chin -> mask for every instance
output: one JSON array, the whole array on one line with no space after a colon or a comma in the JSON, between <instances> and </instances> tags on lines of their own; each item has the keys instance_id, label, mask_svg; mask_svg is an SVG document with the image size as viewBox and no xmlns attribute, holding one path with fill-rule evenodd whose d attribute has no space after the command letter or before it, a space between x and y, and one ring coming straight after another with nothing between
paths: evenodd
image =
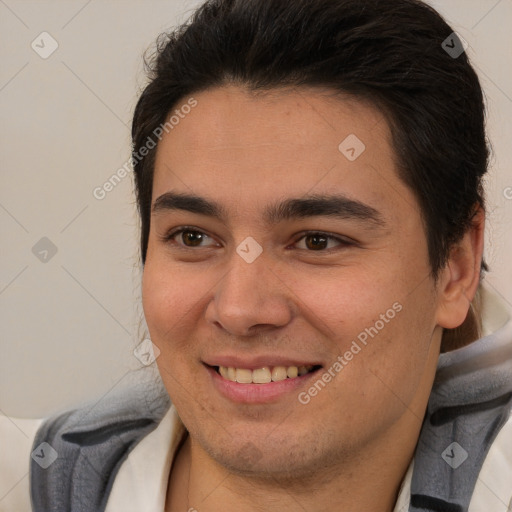
<instances>
[{"instance_id":1,"label":"chin","mask_svg":"<svg viewBox=\"0 0 512 512\"><path fill-rule=\"evenodd\" d=\"M256 479L287 480L285 479L310 478L320 468L325 468L332 455L332 450L327 450L314 430L308 434L299 435L297 430L281 429L273 424L274 436L262 430L259 435L251 435L246 432L231 436L221 435L222 439L209 435L202 434L199 439L200 445L210 458L233 474Z\"/></svg>"}]
</instances>

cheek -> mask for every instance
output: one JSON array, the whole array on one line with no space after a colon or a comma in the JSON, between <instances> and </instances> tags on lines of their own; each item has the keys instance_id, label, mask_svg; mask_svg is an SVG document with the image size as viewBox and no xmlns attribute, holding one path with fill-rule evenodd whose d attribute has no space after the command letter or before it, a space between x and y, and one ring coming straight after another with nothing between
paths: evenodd
<instances>
[{"instance_id":1,"label":"cheek","mask_svg":"<svg viewBox=\"0 0 512 512\"><path fill-rule=\"evenodd\" d=\"M380 266L374 268L369 265L335 267L329 271L323 270L298 272L284 281L292 291L301 310L301 314L309 318L310 322L331 338L353 336L357 335L359 331L374 324L381 314L385 314L403 294L397 279L391 276L395 274L394 269L390 272L382 270Z\"/></svg>"},{"instance_id":2,"label":"cheek","mask_svg":"<svg viewBox=\"0 0 512 512\"><path fill-rule=\"evenodd\" d=\"M347 269L330 278L304 280L301 290L305 314L315 315L315 321L318 328L323 330L330 345L329 350L343 357L346 365L336 382L345 389L351 389L359 399L372 400L369 396L381 396L385 394L401 396L406 403L410 399L426 370L430 371L430 349L431 336L435 326L435 298L431 282L422 275L419 268L399 268L399 259L394 259L395 263L377 268L367 268L354 271Z\"/></svg>"},{"instance_id":3,"label":"cheek","mask_svg":"<svg viewBox=\"0 0 512 512\"><path fill-rule=\"evenodd\" d=\"M168 330L186 320L187 313L195 308L208 288L204 273L199 270L190 271L190 269L176 263L172 263L162 250L148 250L148 256L144 269L142 284L142 299L144 312L149 328L158 331L163 329Z\"/></svg>"},{"instance_id":4,"label":"cheek","mask_svg":"<svg viewBox=\"0 0 512 512\"><path fill-rule=\"evenodd\" d=\"M352 329L350 340L355 339L362 351L353 359L353 381L361 384L355 392L374 404L376 410L384 404L397 415L410 407L418 393L423 394L423 390L429 386L435 370L436 355L438 340L433 337L435 325L435 310L433 306L432 291L428 282L411 293L403 289L389 293L385 302L380 302L377 310L371 306L372 315L358 321L357 329Z\"/></svg>"},{"instance_id":5,"label":"cheek","mask_svg":"<svg viewBox=\"0 0 512 512\"><path fill-rule=\"evenodd\" d=\"M190 339L190 324L187 320L197 305L201 295L201 290L182 273L154 259L146 262L144 270L142 285L142 300L144 313L150 335L153 342L160 350L163 357L158 359L160 364L163 359L171 364L174 359L179 356L185 346L185 341ZM172 359L168 356L172 354Z\"/></svg>"},{"instance_id":6,"label":"cheek","mask_svg":"<svg viewBox=\"0 0 512 512\"><path fill-rule=\"evenodd\" d=\"M156 264L152 263L145 266L142 285L142 298L144 313L148 326L154 342L163 332L172 326L173 320L176 313L176 307L180 306L178 299L179 295L183 296L184 293L180 286L171 286L171 280L170 276L158 271Z\"/></svg>"},{"instance_id":7,"label":"cheek","mask_svg":"<svg viewBox=\"0 0 512 512\"><path fill-rule=\"evenodd\" d=\"M185 407L187 402L190 398L188 390L192 388L197 374L200 369L194 350L194 322L190 320L194 314L193 310L201 295L183 273L169 268L165 263L159 263L154 259L146 262L144 270L142 285L142 300L144 312L151 340L160 349L160 354L156 361L162 380L172 401L178 406Z\"/></svg>"}]
</instances>

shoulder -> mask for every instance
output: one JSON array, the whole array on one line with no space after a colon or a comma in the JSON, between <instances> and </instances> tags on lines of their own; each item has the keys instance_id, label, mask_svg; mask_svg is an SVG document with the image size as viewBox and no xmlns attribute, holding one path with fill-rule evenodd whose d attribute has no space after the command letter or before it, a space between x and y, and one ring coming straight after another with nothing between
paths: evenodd
<instances>
[{"instance_id":1,"label":"shoulder","mask_svg":"<svg viewBox=\"0 0 512 512\"><path fill-rule=\"evenodd\" d=\"M512 464L512 427L511 418L512 396L512 322L509 315L494 315L498 325L488 325L487 334L469 345L440 355L437 370L415 456L415 462L411 485L411 500L414 511L441 503L446 509L450 507L473 512L506 512L511 500ZM492 307L490 311L496 313L499 309Z\"/></svg>"},{"instance_id":2,"label":"shoulder","mask_svg":"<svg viewBox=\"0 0 512 512\"><path fill-rule=\"evenodd\" d=\"M102 396L70 410L66 410L47 419L40 425L33 442L33 449L41 449L41 464L32 459L30 463L30 491L34 510L68 510L74 507L78 510L103 510L118 470L128 455L144 437L156 428L170 406L169 397L155 368L148 367L138 371L129 372L109 391Z\"/></svg>"},{"instance_id":3,"label":"shoulder","mask_svg":"<svg viewBox=\"0 0 512 512\"><path fill-rule=\"evenodd\" d=\"M0 512L7 512L15 510L19 512L29 512L31 508L29 493L29 467L34 439L37 431L43 422L43 419L29 419L13 418L1 415L0 417Z\"/></svg>"},{"instance_id":4,"label":"shoulder","mask_svg":"<svg viewBox=\"0 0 512 512\"><path fill-rule=\"evenodd\" d=\"M512 502L512 414L506 423L502 428L491 446L478 478L472 498L470 508L470 512L487 512L491 510L498 512L506 512L511 510Z\"/></svg>"},{"instance_id":5,"label":"shoulder","mask_svg":"<svg viewBox=\"0 0 512 512\"><path fill-rule=\"evenodd\" d=\"M105 437L109 435L110 429L122 430L145 424L154 420L160 420L170 406L170 400L158 373L154 368L149 367L129 372L109 390L102 395L69 409L60 412L46 419L41 425L36 437L47 440L61 438L70 441L81 441L88 445L99 442Z\"/></svg>"},{"instance_id":6,"label":"shoulder","mask_svg":"<svg viewBox=\"0 0 512 512\"><path fill-rule=\"evenodd\" d=\"M477 478L469 509L470 512L487 512L491 510L498 512L508 512L512 506L512 391L512 315L509 307L492 288L482 287L483 307L483 328L485 336L478 342L464 350L459 351L461 355L467 354L466 358L460 358L460 367L468 374L477 372L479 367L491 389L501 390L495 396L492 402L484 402L478 407L472 406L473 415L478 413L478 409L484 410L501 404L502 408L503 423L489 447L482 466ZM478 385L473 389L470 381L465 394L476 391L477 397L486 386ZM480 396L475 402L480 402Z\"/></svg>"}]
</instances>

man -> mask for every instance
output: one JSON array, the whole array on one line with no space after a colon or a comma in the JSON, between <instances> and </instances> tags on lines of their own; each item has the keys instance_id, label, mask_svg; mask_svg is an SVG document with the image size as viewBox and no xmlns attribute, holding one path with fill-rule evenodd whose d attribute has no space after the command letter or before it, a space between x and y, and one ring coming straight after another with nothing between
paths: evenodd
<instances>
[{"instance_id":1,"label":"man","mask_svg":"<svg viewBox=\"0 0 512 512\"><path fill-rule=\"evenodd\" d=\"M56 460L47 467L31 462L31 496L34 510L287 511L506 511L512 499L511 406L512 402L510 324L482 340L478 296L481 277L485 210L481 181L488 167L482 92L459 38L434 10L417 0L215 0L200 7L189 24L160 42L151 78L136 107L133 124L133 160L142 226L143 306L159 372L118 395L47 420L36 434L33 449L55 449Z\"/></svg>"}]
</instances>

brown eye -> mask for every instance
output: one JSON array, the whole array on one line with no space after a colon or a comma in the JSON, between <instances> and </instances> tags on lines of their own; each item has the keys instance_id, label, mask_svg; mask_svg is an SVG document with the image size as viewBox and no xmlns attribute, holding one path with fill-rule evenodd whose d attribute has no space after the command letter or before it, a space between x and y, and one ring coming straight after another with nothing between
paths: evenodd
<instances>
[{"instance_id":1,"label":"brown eye","mask_svg":"<svg viewBox=\"0 0 512 512\"><path fill-rule=\"evenodd\" d=\"M167 243L172 243L182 248L192 248L211 247L215 245L214 240L208 235L201 231L185 227L175 230L163 237L163 241ZM210 240L210 244L202 243Z\"/></svg>"},{"instance_id":2,"label":"brown eye","mask_svg":"<svg viewBox=\"0 0 512 512\"><path fill-rule=\"evenodd\" d=\"M354 244L353 242L339 237L330 235L326 233L316 232L309 232L311 233L306 233L295 243L299 245L299 248L311 252L330 252L330 250L347 247Z\"/></svg>"},{"instance_id":3,"label":"brown eye","mask_svg":"<svg viewBox=\"0 0 512 512\"><path fill-rule=\"evenodd\" d=\"M306 246L310 249L314 250L325 249L328 243L328 237L318 234L313 235L306 235L305 240Z\"/></svg>"},{"instance_id":4,"label":"brown eye","mask_svg":"<svg viewBox=\"0 0 512 512\"><path fill-rule=\"evenodd\" d=\"M182 241L186 246L195 247L199 246L204 239L205 235L197 231L187 231L185 230L181 232L181 237Z\"/></svg>"}]
</instances>

